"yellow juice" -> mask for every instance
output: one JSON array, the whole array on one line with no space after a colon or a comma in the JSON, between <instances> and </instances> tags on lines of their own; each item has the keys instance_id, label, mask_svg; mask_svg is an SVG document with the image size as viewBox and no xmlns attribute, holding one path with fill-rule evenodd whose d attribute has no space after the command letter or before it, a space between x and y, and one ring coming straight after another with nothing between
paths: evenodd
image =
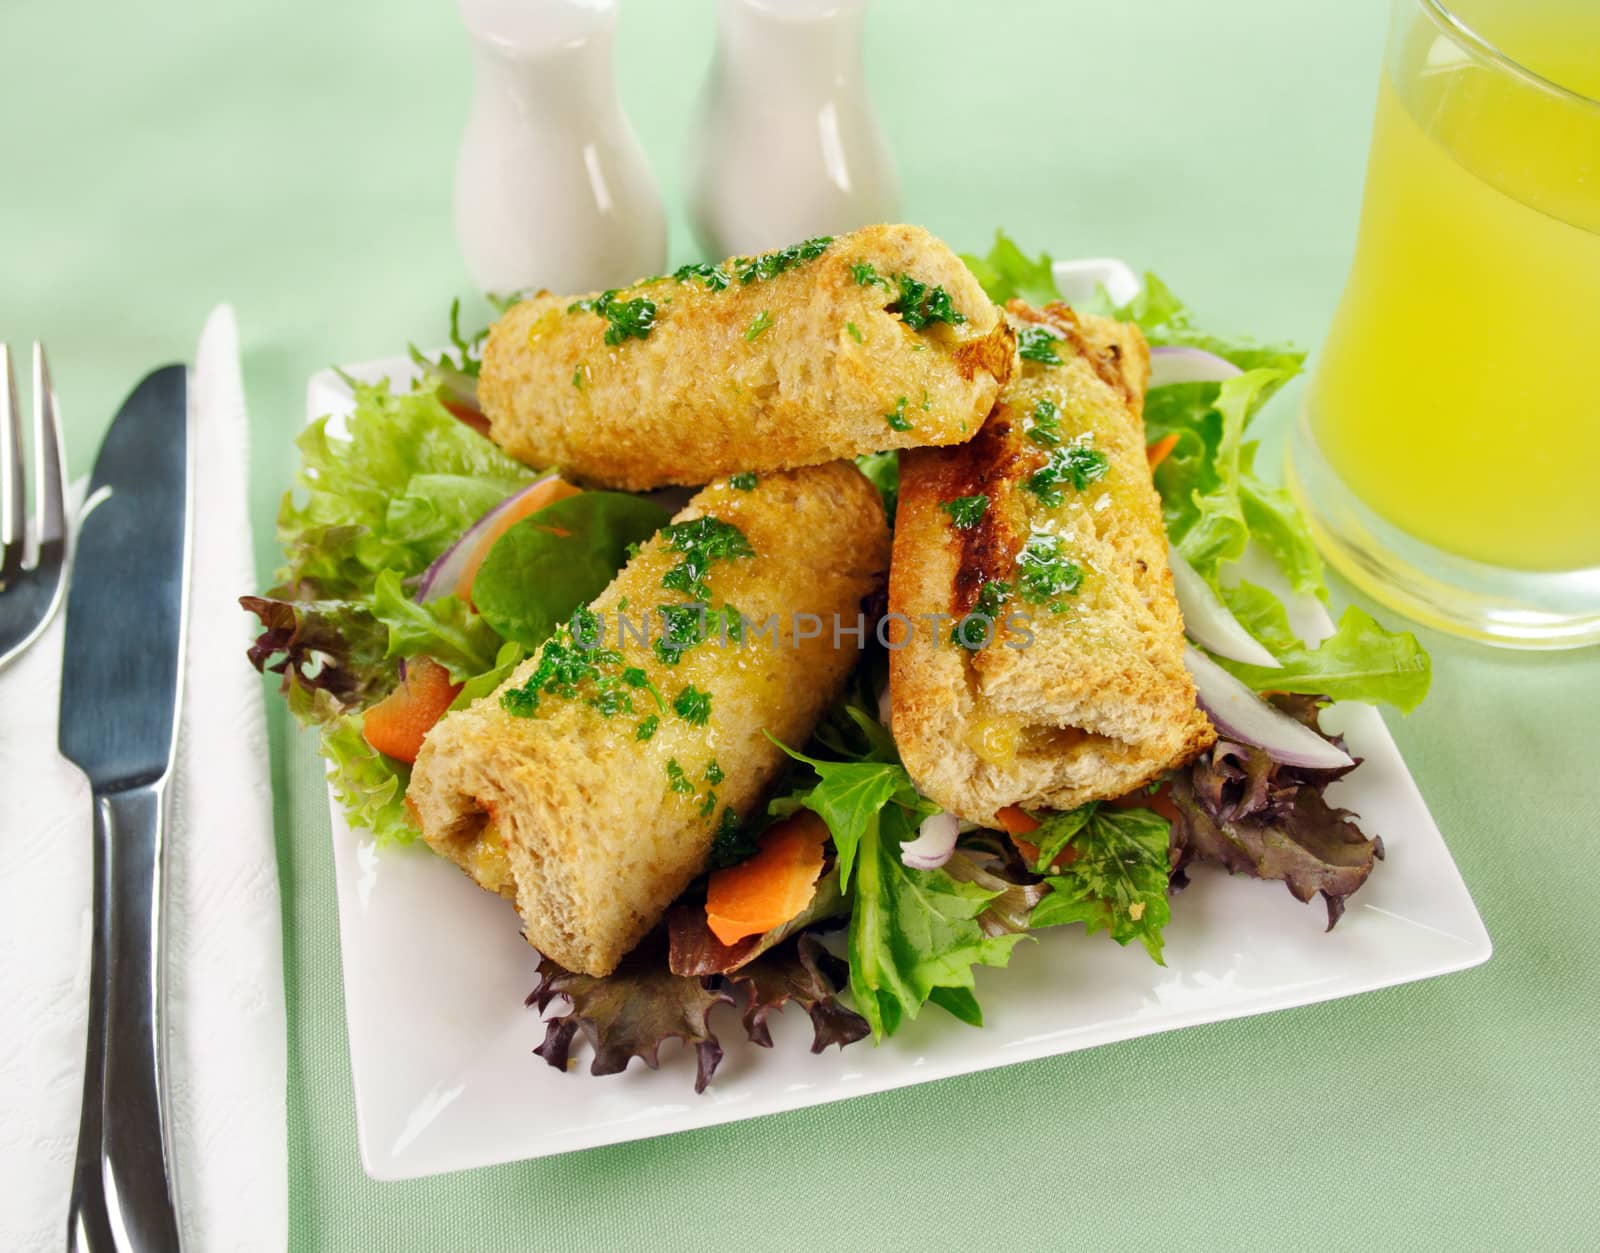
<instances>
[{"instance_id":1,"label":"yellow juice","mask_svg":"<svg viewBox=\"0 0 1600 1253\"><path fill-rule=\"evenodd\" d=\"M1444 550L1492 565L1535 572L1600 567L1600 106L1586 107L1468 55L1427 22L1397 31L1378 101L1357 250L1349 282L1316 371L1309 400L1310 428L1329 463L1356 495L1390 523ZM1593 99L1600 96L1600 4L1593 0L1540 0L1517 6L1480 4L1461 16L1521 64Z\"/></svg>"}]
</instances>

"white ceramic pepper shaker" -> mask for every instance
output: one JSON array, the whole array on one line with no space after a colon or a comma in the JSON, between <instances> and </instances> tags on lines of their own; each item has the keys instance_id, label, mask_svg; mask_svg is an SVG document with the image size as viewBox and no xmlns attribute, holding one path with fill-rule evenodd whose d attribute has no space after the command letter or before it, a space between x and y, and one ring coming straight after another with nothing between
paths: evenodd
<instances>
[{"instance_id":1,"label":"white ceramic pepper shaker","mask_svg":"<svg viewBox=\"0 0 1600 1253\"><path fill-rule=\"evenodd\" d=\"M621 285L664 268L666 252L665 220L658 188L618 99L612 58L617 0L457 0L471 39L475 79L471 112L460 147L455 179L455 215L458 244L473 279L488 293L534 288L578 292Z\"/></svg>"},{"instance_id":2,"label":"white ceramic pepper shaker","mask_svg":"<svg viewBox=\"0 0 1600 1253\"><path fill-rule=\"evenodd\" d=\"M690 219L700 247L709 258L750 253L898 217L899 189L897 174L866 89L862 52L866 0L718 0L718 45L700 100L690 146Z\"/></svg>"}]
</instances>

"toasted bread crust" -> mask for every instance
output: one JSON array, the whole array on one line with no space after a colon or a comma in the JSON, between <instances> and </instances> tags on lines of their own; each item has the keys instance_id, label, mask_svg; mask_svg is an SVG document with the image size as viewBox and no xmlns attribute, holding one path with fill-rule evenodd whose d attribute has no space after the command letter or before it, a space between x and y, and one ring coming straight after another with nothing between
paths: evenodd
<instances>
[{"instance_id":1,"label":"toasted bread crust","mask_svg":"<svg viewBox=\"0 0 1600 1253\"><path fill-rule=\"evenodd\" d=\"M1038 311L1013 301L1010 317L1050 327L1058 336L1059 365L1023 364L975 440L956 448L915 450L902 455L900 496L890 582L890 609L919 623L908 645L891 653L891 713L894 735L910 774L927 795L963 818L987 823L1007 804L1064 809L1125 794L1202 751L1215 739L1182 661L1183 628L1168 569L1164 528L1146 457L1141 409L1148 373L1148 349L1136 327L1076 314L1061 304ZM970 652L923 625L921 615L946 614L956 620L974 609L985 584L1001 581L1018 586L1018 556L1036 531L1053 534L1085 577L1077 592L1034 605L1015 594L1001 615L1028 614L998 623L989 646ZM1067 486L1061 506L1049 507L1027 485L1050 451L1027 434L1041 400L1055 404L1061 445L1082 442L1107 456L1106 474L1080 491ZM949 499L982 493L990 504L976 527L958 530L939 506Z\"/></svg>"},{"instance_id":2,"label":"toasted bread crust","mask_svg":"<svg viewBox=\"0 0 1600 1253\"><path fill-rule=\"evenodd\" d=\"M773 276L712 291L698 278L649 280L621 292L616 299L649 298L658 310L649 335L605 344L606 318L572 307L576 298L543 293L512 308L496 323L486 344L478 393L494 440L514 456L538 467L557 466L582 482L629 490L704 483L725 474L813 465L883 449L963 442L981 426L1013 366L1013 334L1002 315L950 249L920 227L873 226L836 238L820 255ZM915 331L887 308L900 296L890 277L903 274L946 289L963 322ZM866 263L884 282L859 282L851 266Z\"/></svg>"},{"instance_id":3,"label":"toasted bread crust","mask_svg":"<svg viewBox=\"0 0 1600 1253\"><path fill-rule=\"evenodd\" d=\"M768 736L801 745L858 658L855 648L838 645L830 625L811 638L789 628L790 614L807 613L854 628L863 598L882 586L890 542L879 496L852 464L835 464L762 476L753 490L739 491L720 481L700 491L674 521L713 516L740 528L756 555L712 564L708 577L713 607L730 606L755 624L777 614L781 624L771 641L747 631L743 646L708 638L671 665L619 626L620 612L636 620L661 604L687 603L683 595L663 590L662 578L679 560L661 538L643 547L592 606L621 657L606 672L637 668L649 683L630 686L632 708L603 714L582 686L575 697L542 694L534 717L515 717L501 706L501 694L526 682L538 660L527 660L496 693L444 718L427 737L413 771L408 798L427 842L492 890L505 890L508 876L529 943L570 970L607 975L703 869L724 810L748 816L786 759ZM674 711L674 698L691 686L711 697L709 720L698 726ZM652 715L660 721L653 735L641 741L640 724ZM689 792L674 791L668 763L676 765Z\"/></svg>"}]
</instances>

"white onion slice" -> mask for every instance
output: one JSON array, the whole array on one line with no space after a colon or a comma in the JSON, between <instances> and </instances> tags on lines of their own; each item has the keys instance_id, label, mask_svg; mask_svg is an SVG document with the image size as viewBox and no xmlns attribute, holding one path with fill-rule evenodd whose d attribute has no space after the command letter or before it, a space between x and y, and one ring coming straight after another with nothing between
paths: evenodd
<instances>
[{"instance_id":1,"label":"white onion slice","mask_svg":"<svg viewBox=\"0 0 1600 1253\"><path fill-rule=\"evenodd\" d=\"M1266 668L1281 668L1281 663L1246 630L1211 587L1175 548L1169 548L1169 564L1173 577L1175 592L1184 621L1186 634L1205 649L1234 661Z\"/></svg>"},{"instance_id":2,"label":"white onion slice","mask_svg":"<svg viewBox=\"0 0 1600 1253\"><path fill-rule=\"evenodd\" d=\"M539 477L486 512L429 566L419 582L416 598L421 604L455 591L470 561L483 537L503 514L525 496L559 476L553 473Z\"/></svg>"},{"instance_id":3,"label":"white onion slice","mask_svg":"<svg viewBox=\"0 0 1600 1253\"><path fill-rule=\"evenodd\" d=\"M477 379L449 364L450 359L447 354L437 361L428 358L413 345L409 348L411 360L420 370L426 383L445 391L447 400L480 413L477 397Z\"/></svg>"},{"instance_id":4,"label":"white onion slice","mask_svg":"<svg viewBox=\"0 0 1600 1253\"><path fill-rule=\"evenodd\" d=\"M1185 645L1184 661L1195 681L1199 702L1222 736L1263 748L1276 762L1313 769L1336 769L1354 765L1353 759L1341 749L1260 698L1254 691L1192 646Z\"/></svg>"},{"instance_id":5,"label":"white onion slice","mask_svg":"<svg viewBox=\"0 0 1600 1253\"><path fill-rule=\"evenodd\" d=\"M1224 358L1201 349L1181 346L1159 346L1151 349L1151 375L1149 384L1151 388L1180 383L1201 382L1220 382L1238 375L1243 371Z\"/></svg>"},{"instance_id":6,"label":"white onion slice","mask_svg":"<svg viewBox=\"0 0 1600 1253\"><path fill-rule=\"evenodd\" d=\"M458 404L477 412L481 412L477 396L477 380L472 376L448 366L433 365L430 369L430 377L447 393L449 398Z\"/></svg>"},{"instance_id":7,"label":"white onion slice","mask_svg":"<svg viewBox=\"0 0 1600 1253\"><path fill-rule=\"evenodd\" d=\"M939 813L923 820L916 840L900 842L901 860L907 867L923 870L938 869L946 863L954 850L959 833L960 823L955 814Z\"/></svg>"}]
</instances>

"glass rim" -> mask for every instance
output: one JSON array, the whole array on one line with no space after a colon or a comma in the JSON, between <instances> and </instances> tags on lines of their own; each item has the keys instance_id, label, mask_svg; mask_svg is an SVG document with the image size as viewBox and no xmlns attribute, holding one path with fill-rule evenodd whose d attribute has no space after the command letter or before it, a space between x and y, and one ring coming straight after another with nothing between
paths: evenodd
<instances>
[{"instance_id":1,"label":"glass rim","mask_svg":"<svg viewBox=\"0 0 1600 1253\"><path fill-rule=\"evenodd\" d=\"M1436 24L1468 48L1503 70L1539 89L1552 94L1574 104L1600 112L1600 100L1545 76L1523 64L1476 31L1443 0L1416 0L1417 5L1430 15Z\"/></svg>"}]
</instances>

